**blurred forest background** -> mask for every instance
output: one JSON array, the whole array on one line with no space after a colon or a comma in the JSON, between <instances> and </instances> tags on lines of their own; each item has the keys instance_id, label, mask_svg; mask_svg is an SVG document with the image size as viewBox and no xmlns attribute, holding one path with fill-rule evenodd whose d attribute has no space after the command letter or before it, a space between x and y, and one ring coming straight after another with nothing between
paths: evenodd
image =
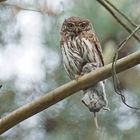
<instances>
[{"instance_id":1,"label":"blurred forest background","mask_svg":"<svg viewBox=\"0 0 140 140\"><path fill-rule=\"evenodd\" d=\"M8 1L0 3L0 82L3 86L0 90L0 118L29 102L69 81L62 64L60 48L59 49L60 31L61 25L65 18L72 16L81 16L90 19L97 34L102 46L106 64L111 62L114 53L119 43L129 35L127 31L116 21L104 7L95 0L30 0L8 0ZM38 114L22 122L2 135L0 136L0 140L97 140L140 140L140 111L130 109L123 104L119 96L114 91L112 80L111 78L107 80L106 89L107 95L109 102L110 112L102 111L98 114L98 118L101 130L97 131L94 124L93 116L81 102L81 98L82 92L73 95ZM124 93L129 104L135 106L140 106L140 65L119 74L119 78L121 82L121 86ZM140 0L110 0L114 5L129 17L136 23L140 24ZM119 58L126 56L135 51L139 50L140 44L135 39L131 39L126 45L128 46L119 53Z\"/></svg>"}]
</instances>

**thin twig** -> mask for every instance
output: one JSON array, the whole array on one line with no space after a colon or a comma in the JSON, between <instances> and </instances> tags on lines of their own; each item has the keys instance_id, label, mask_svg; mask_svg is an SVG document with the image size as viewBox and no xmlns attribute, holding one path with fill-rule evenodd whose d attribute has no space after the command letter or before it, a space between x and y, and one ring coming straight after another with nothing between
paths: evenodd
<instances>
[{"instance_id":1,"label":"thin twig","mask_svg":"<svg viewBox=\"0 0 140 140\"><path fill-rule=\"evenodd\" d=\"M125 19L133 26L136 27L139 26L135 23L123 13L115 6L109 1L107 0L105 0L107 4L108 4L115 10Z\"/></svg>"},{"instance_id":2,"label":"thin twig","mask_svg":"<svg viewBox=\"0 0 140 140\"><path fill-rule=\"evenodd\" d=\"M137 28L125 39L120 43L118 48L114 56L112 64L112 75L114 86L115 91L119 96L120 94L123 103L130 108L135 109L140 109L139 107L133 107L126 103L126 101L125 97L122 93L122 91L120 87L120 82L118 77L116 73L116 64L118 57L118 55L119 51L123 49L126 45L126 44L131 38L138 30L140 28L140 24L138 27L137 25Z\"/></svg>"},{"instance_id":3,"label":"thin twig","mask_svg":"<svg viewBox=\"0 0 140 140\"><path fill-rule=\"evenodd\" d=\"M105 66L96 70L81 77L77 80L74 80L66 84L65 84L50 92L45 94L45 95L32 102L25 105L14 111L8 115L0 119L0 134L1 134L8 130L17 124L30 117L36 114L53 105L71 95L81 90L92 86L100 81L101 81L112 76L112 64L109 64ZM140 51L132 54L117 61L116 68L116 73L118 73L125 70L130 68L140 63Z\"/></svg>"},{"instance_id":4,"label":"thin twig","mask_svg":"<svg viewBox=\"0 0 140 140\"><path fill-rule=\"evenodd\" d=\"M134 29L136 30L133 30L131 34L125 39L121 42L118 48L118 52L127 45L124 45L129 41L134 34L140 29L140 25L139 25Z\"/></svg>"},{"instance_id":5,"label":"thin twig","mask_svg":"<svg viewBox=\"0 0 140 140\"><path fill-rule=\"evenodd\" d=\"M118 22L119 23L130 33L132 32L131 28L129 28L126 24L122 22L120 18L118 17L117 16L107 4L102 0L97 0L100 4L104 6L110 13ZM140 41L140 37L138 35L134 34L133 36L139 43Z\"/></svg>"}]
</instances>

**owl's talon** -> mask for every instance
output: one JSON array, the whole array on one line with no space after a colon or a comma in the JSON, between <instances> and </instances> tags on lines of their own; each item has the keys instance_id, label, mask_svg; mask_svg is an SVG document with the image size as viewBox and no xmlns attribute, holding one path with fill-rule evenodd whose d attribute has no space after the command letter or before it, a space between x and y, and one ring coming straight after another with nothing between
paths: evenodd
<instances>
[{"instance_id":1,"label":"owl's talon","mask_svg":"<svg viewBox=\"0 0 140 140\"><path fill-rule=\"evenodd\" d=\"M75 74L75 80L78 81L78 80L81 76L82 75Z\"/></svg>"},{"instance_id":2,"label":"owl's talon","mask_svg":"<svg viewBox=\"0 0 140 140\"><path fill-rule=\"evenodd\" d=\"M109 111L111 110L107 107L103 107L103 110Z\"/></svg>"}]
</instances>

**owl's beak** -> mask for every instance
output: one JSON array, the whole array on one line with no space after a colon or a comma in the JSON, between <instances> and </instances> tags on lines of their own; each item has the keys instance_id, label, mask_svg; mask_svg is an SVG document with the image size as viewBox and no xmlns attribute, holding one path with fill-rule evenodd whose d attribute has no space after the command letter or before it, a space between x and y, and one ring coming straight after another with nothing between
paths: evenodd
<instances>
[{"instance_id":1,"label":"owl's beak","mask_svg":"<svg viewBox=\"0 0 140 140\"><path fill-rule=\"evenodd\" d=\"M76 35L78 35L80 31L79 30L77 27L75 30Z\"/></svg>"}]
</instances>

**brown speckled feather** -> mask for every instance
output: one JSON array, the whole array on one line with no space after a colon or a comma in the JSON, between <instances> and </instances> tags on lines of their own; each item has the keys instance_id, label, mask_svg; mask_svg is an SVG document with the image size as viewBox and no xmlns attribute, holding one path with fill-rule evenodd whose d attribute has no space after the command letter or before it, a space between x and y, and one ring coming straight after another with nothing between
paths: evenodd
<instances>
[{"instance_id":1,"label":"brown speckled feather","mask_svg":"<svg viewBox=\"0 0 140 140\"><path fill-rule=\"evenodd\" d=\"M86 38L86 39L90 40L91 43L92 41L93 47L95 46L97 51L102 64L102 66L104 66L104 62L102 50L100 43L98 39L93 30L89 30L91 31L86 31L82 32L81 36Z\"/></svg>"}]
</instances>

